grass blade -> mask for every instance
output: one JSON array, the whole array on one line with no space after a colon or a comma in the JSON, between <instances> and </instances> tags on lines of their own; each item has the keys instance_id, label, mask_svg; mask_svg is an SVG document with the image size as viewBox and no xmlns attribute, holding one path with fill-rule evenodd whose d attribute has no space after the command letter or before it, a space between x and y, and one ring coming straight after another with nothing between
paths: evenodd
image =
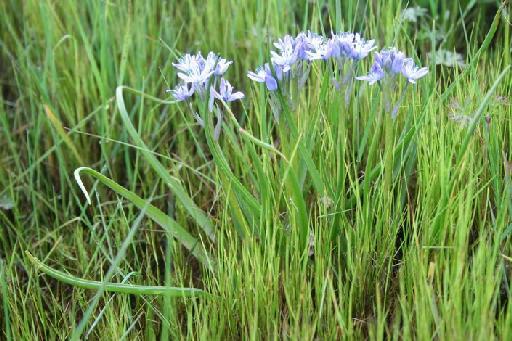
<instances>
[{"instance_id":1,"label":"grass blade","mask_svg":"<svg viewBox=\"0 0 512 341\"><path fill-rule=\"evenodd\" d=\"M189 196L184 188L176 179L171 176L165 168L149 150L137 132L137 131L131 122L126 109L122 90L127 89L161 103L173 103L171 102L163 101L135 90L120 85L116 90L116 99L118 108L125 127L134 142L134 144L141 148L142 153L151 166L157 173L160 177L169 187L192 217L205 232L210 239L214 240L213 224L203 211L199 208Z\"/></svg>"},{"instance_id":2,"label":"grass blade","mask_svg":"<svg viewBox=\"0 0 512 341\"><path fill-rule=\"evenodd\" d=\"M141 210L147 206L146 215L166 230L184 246L203 264L210 269L212 268L212 260L208 255L202 244L174 220L156 207L147 203L147 201L100 173L88 167L81 167L75 170L75 178L80 188L85 195L89 203L91 203L90 197L81 180L80 173L85 173L99 180L100 182L128 200Z\"/></svg>"},{"instance_id":3,"label":"grass blade","mask_svg":"<svg viewBox=\"0 0 512 341\"><path fill-rule=\"evenodd\" d=\"M184 288L160 286L149 286L129 284L119 283L105 283L98 281L88 280L70 275L54 269L41 262L38 258L34 257L29 251L24 251L27 257L37 270L41 271L47 275L64 283L72 285L80 288L98 290L104 285L104 291L138 295L167 295L173 297L194 297L206 294L203 290L194 288Z\"/></svg>"}]
</instances>

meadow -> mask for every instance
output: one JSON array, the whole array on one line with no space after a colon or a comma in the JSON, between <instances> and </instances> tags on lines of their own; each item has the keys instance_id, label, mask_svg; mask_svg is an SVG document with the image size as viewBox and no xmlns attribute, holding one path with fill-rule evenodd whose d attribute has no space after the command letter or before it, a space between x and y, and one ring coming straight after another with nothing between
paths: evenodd
<instances>
[{"instance_id":1,"label":"meadow","mask_svg":"<svg viewBox=\"0 0 512 341\"><path fill-rule=\"evenodd\" d=\"M0 340L89 339L93 340L176 339L232 340L287 339L294 340L387 339L512 340L512 7L509 0L400 1L332 0L306 1L282 0L158 0L104 1L2 0L0 8Z\"/></svg>"}]
</instances>

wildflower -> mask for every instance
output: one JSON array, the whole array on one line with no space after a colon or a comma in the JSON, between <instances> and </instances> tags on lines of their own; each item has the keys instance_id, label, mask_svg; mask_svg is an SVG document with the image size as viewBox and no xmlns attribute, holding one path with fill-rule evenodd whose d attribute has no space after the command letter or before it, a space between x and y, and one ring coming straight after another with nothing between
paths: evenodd
<instances>
[{"instance_id":1,"label":"wildflower","mask_svg":"<svg viewBox=\"0 0 512 341\"><path fill-rule=\"evenodd\" d=\"M209 108L212 112L215 99L219 99L225 102L230 102L242 99L246 96L241 92L233 92L233 86L226 80L223 77L220 82L219 89L218 93L212 85L210 88L210 93Z\"/></svg>"},{"instance_id":2,"label":"wildflower","mask_svg":"<svg viewBox=\"0 0 512 341\"><path fill-rule=\"evenodd\" d=\"M347 53L348 57L354 60L358 61L367 57L370 52L376 48L374 40L366 40L361 38L359 34L354 34L354 41L349 48Z\"/></svg>"},{"instance_id":3,"label":"wildflower","mask_svg":"<svg viewBox=\"0 0 512 341\"><path fill-rule=\"evenodd\" d=\"M417 80L425 76L428 72L428 68L424 67L423 68L419 68L415 65L413 60L411 59L406 59L403 63L402 73L404 77L406 77L409 82L415 84Z\"/></svg>"},{"instance_id":4,"label":"wildflower","mask_svg":"<svg viewBox=\"0 0 512 341\"><path fill-rule=\"evenodd\" d=\"M288 50L293 50L295 45L295 40L292 36L288 35L286 35L282 38L279 38L278 40L274 45L277 49L281 51Z\"/></svg>"},{"instance_id":5,"label":"wildflower","mask_svg":"<svg viewBox=\"0 0 512 341\"><path fill-rule=\"evenodd\" d=\"M172 64L179 71L178 76L182 82L171 90L166 90L179 102L188 101L188 107L199 126L205 127L205 121L196 110L192 99L195 94L199 95L199 99L205 104L207 100L210 111L213 111L214 101L217 98L226 102L230 102L243 98L244 94L240 92L233 92L233 86L226 80L222 77L232 63L213 52L209 52L205 59L200 52L195 55L187 54L178 59L177 63ZM215 127L214 136L216 140L219 136L222 123L222 112L217 109L217 123ZM207 86L210 86L210 94L209 99L207 96ZM219 84L219 91L214 89Z\"/></svg>"},{"instance_id":6,"label":"wildflower","mask_svg":"<svg viewBox=\"0 0 512 341\"><path fill-rule=\"evenodd\" d=\"M375 55L375 60L368 75L356 77L359 80L368 81L371 85L383 79L387 73L392 76L401 74L411 83L416 83L417 80L425 76L429 72L427 67L420 68L416 66L411 58L406 58L405 54L395 48L383 50Z\"/></svg>"},{"instance_id":7,"label":"wildflower","mask_svg":"<svg viewBox=\"0 0 512 341\"><path fill-rule=\"evenodd\" d=\"M341 57L349 57L351 53L353 47L352 46L354 42L354 34L350 32L340 32L340 33L332 35L332 40L335 45L337 49L337 53L333 56L338 58Z\"/></svg>"},{"instance_id":8,"label":"wildflower","mask_svg":"<svg viewBox=\"0 0 512 341\"><path fill-rule=\"evenodd\" d=\"M190 98L194 93L194 88L190 87L186 84L179 84L175 89L171 90L167 90L167 92L170 92L174 98L178 101L184 101Z\"/></svg>"},{"instance_id":9,"label":"wildflower","mask_svg":"<svg viewBox=\"0 0 512 341\"><path fill-rule=\"evenodd\" d=\"M205 68L195 67L187 71L186 73L182 72L178 72L178 77L187 83L191 83L195 85L197 85L207 83L214 71L211 67Z\"/></svg>"},{"instance_id":10,"label":"wildflower","mask_svg":"<svg viewBox=\"0 0 512 341\"><path fill-rule=\"evenodd\" d=\"M302 32L298 34L295 43L295 49L299 60L309 60L308 52L317 50L322 47L325 43L325 37L322 36L310 31L306 33Z\"/></svg>"},{"instance_id":11,"label":"wildflower","mask_svg":"<svg viewBox=\"0 0 512 341\"><path fill-rule=\"evenodd\" d=\"M293 66L297 61L298 57L296 52L293 48L291 49L286 49L281 51L281 54L276 53L275 51L271 51L271 60L273 64L279 66L282 71L286 73L286 72L290 71Z\"/></svg>"},{"instance_id":12,"label":"wildflower","mask_svg":"<svg viewBox=\"0 0 512 341\"><path fill-rule=\"evenodd\" d=\"M338 57L340 54L340 50L338 42L333 38L319 44L317 44L310 49L310 50L306 52L308 59L312 61L315 60L326 60L333 57Z\"/></svg>"},{"instance_id":13,"label":"wildflower","mask_svg":"<svg viewBox=\"0 0 512 341\"><path fill-rule=\"evenodd\" d=\"M178 59L178 63L173 63L173 66L177 69L185 73L190 73L193 69L198 68L203 58L200 52L196 55L191 55L187 53L182 57Z\"/></svg>"},{"instance_id":14,"label":"wildflower","mask_svg":"<svg viewBox=\"0 0 512 341\"><path fill-rule=\"evenodd\" d=\"M227 61L226 59L220 58L217 61L217 63L214 71L214 75L218 76L222 76L233 62L231 61Z\"/></svg>"},{"instance_id":15,"label":"wildflower","mask_svg":"<svg viewBox=\"0 0 512 341\"><path fill-rule=\"evenodd\" d=\"M380 65L376 63L372 65L372 66L369 74L365 76L360 76L355 78L358 80L368 81L369 84L372 85L378 81L380 81L385 75L384 71L383 70L380 66Z\"/></svg>"},{"instance_id":16,"label":"wildflower","mask_svg":"<svg viewBox=\"0 0 512 341\"><path fill-rule=\"evenodd\" d=\"M199 52L195 55L186 54L182 58L178 59L178 63L173 63L173 66L181 72L178 72L178 76L184 83L192 83L194 87L199 89L204 87L209 81L212 75L219 77L224 74L232 63L233 62L222 58L213 52L209 52L206 59Z\"/></svg>"},{"instance_id":17,"label":"wildflower","mask_svg":"<svg viewBox=\"0 0 512 341\"><path fill-rule=\"evenodd\" d=\"M421 68L417 67L411 58L406 58L405 54L395 48L385 49L375 54L375 59L370 71L367 75L356 77L356 79L366 81L371 85L378 82L382 82L388 79L386 85L382 87L384 92L384 98L386 106L386 110L390 111L392 119L396 119L399 107L405 95L409 83L415 84L417 80L425 76L428 72L428 68L425 67ZM391 99L394 97L393 93L396 88L397 75L403 75L408 81L402 91L392 110L391 110Z\"/></svg>"},{"instance_id":18,"label":"wildflower","mask_svg":"<svg viewBox=\"0 0 512 341\"><path fill-rule=\"evenodd\" d=\"M273 74L268 63L256 69L256 72L249 71L247 75L251 80L261 83L265 83L268 90L273 91L277 90L278 86L278 80L282 80L282 69L278 65L274 65L274 69L276 76L275 78Z\"/></svg>"}]
</instances>

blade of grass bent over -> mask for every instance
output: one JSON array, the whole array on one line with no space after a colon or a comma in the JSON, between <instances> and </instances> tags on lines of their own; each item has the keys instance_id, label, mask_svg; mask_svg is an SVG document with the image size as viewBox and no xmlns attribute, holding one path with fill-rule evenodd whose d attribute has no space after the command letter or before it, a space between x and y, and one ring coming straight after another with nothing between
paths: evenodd
<instances>
[{"instance_id":1,"label":"blade of grass bent over","mask_svg":"<svg viewBox=\"0 0 512 341\"><path fill-rule=\"evenodd\" d=\"M212 260L208 255L201 242L195 238L174 220L156 207L148 203L143 199L134 193L128 190L114 181L100 173L88 167L81 167L75 170L75 178L80 188L86 197L89 203L91 202L89 195L83 184L80 177L80 173L83 172L95 178L105 185L113 190L118 194L124 197L140 209L142 209L147 206L146 215L166 230L184 246L202 263L211 270L212 268Z\"/></svg>"},{"instance_id":2,"label":"blade of grass bent over","mask_svg":"<svg viewBox=\"0 0 512 341\"><path fill-rule=\"evenodd\" d=\"M120 283L105 283L104 289L109 292L114 292L137 295L169 295L173 297L193 297L207 294L203 290L194 288L184 288L160 286L149 286ZM37 258L32 255L29 251L24 251L30 261L36 268L49 276L67 284L86 289L98 290L102 287L104 283L98 281L88 280L70 275L54 269L43 263Z\"/></svg>"}]
</instances>

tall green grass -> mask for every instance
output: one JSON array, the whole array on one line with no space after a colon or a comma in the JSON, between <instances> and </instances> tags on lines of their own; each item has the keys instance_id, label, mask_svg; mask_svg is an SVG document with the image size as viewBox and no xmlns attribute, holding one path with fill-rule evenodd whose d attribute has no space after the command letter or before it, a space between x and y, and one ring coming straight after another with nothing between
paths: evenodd
<instances>
[{"instance_id":1,"label":"tall green grass","mask_svg":"<svg viewBox=\"0 0 512 341\"><path fill-rule=\"evenodd\" d=\"M512 124L510 54L511 4L488 1L322 1L298 3L294 1L131 1L127 2L6 0L0 3L0 163L0 323L1 339L153 339L157 338L250 339L427 338L509 339L512 335L512 244ZM348 108L320 65L313 68L309 86L299 95L295 111L284 110L279 125L273 119L264 88L252 85L245 75L267 59L274 38L306 29L327 33L333 30L355 30L377 40L380 47L397 45L430 69L429 75L407 91L395 122L386 117L379 88L357 83ZM215 50L235 62L228 73L231 82L246 93L248 99L227 113L220 142L213 141L211 127L198 127L184 106L169 102L165 90L176 83L172 63L180 53ZM439 67L427 54L436 48L464 53L466 68ZM399 14L407 5L427 7L428 14L414 23L403 21ZM73 175L80 166L78 175L89 198L88 203Z\"/></svg>"}]
</instances>

